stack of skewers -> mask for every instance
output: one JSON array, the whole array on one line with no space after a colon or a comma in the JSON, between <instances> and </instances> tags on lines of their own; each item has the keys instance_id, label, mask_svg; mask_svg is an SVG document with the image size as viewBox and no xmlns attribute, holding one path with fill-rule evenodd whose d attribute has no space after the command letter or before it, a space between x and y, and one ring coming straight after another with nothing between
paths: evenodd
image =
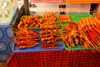
<instances>
[{"instance_id":1,"label":"stack of skewers","mask_svg":"<svg viewBox=\"0 0 100 67\"><path fill-rule=\"evenodd\" d=\"M40 25L44 23L44 19L43 18L39 18L39 15L33 16L35 15L30 15L32 16L24 16L24 18L20 18L21 20L22 21L18 24L18 28L31 28L40 27Z\"/></svg>"},{"instance_id":2,"label":"stack of skewers","mask_svg":"<svg viewBox=\"0 0 100 67\"><path fill-rule=\"evenodd\" d=\"M56 17L51 13L43 15L43 20L44 18L46 22L40 26L41 32L40 31L41 36L39 37L41 37L41 41L42 45L41 48L44 49L58 49L57 45L56 47L57 43L57 27L55 23L56 23ZM55 19L54 20L54 18L55 18Z\"/></svg>"},{"instance_id":3,"label":"stack of skewers","mask_svg":"<svg viewBox=\"0 0 100 67\"><path fill-rule=\"evenodd\" d=\"M100 51L99 49L100 43L100 39L99 41L100 37L99 32L100 34L99 29L100 31L100 22L96 17L92 18L91 17L88 17L84 18L77 23L78 25L78 30L84 32L85 32L85 36L86 34L91 43L89 46L90 47L94 48L99 51Z\"/></svg>"},{"instance_id":4,"label":"stack of skewers","mask_svg":"<svg viewBox=\"0 0 100 67\"><path fill-rule=\"evenodd\" d=\"M73 49L75 46L76 45L78 45L80 49L79 43L80 44L84 47L82 48L92 48L93 51L95 51L94 48L99 51L100 51L99 49L100 45L100 31L99 33L100 29L99 25L100 27L100 21L95 17L93 18L89 17L85 17L87 18L83 18L82 20L78 20L80 21L76 24L74 23L70 23L67 27L66 25L66 29L64 30L66 30L66 34L62 33L61 35L62 39L66 45L69 49L70 51L70 45Z\"/></svg>"},{"instance_id":5,"label":"stack of skewers","mask_svg":"<svg viewBox=\"0 0 100 67\"><path fill-rule=\"evenodd\" d=\"M71 22L70 17L69 15L61 15L60 18L61 23L67 23Z\"/></svg>"},{"instance_id":6,"label":"stack of skewers","mask_svg":"<svg viewBox=\"0 0 100 67\"><path fill-rule=\"evenodd\" d=\"M83 45L83 47L87 48L89 43L89 41L86 41L88 40L84 37L86 36L85 33L79 32L78 29L78 25L77 24L72 22L73 23L71 23L67 26L66 27L66 34L62 33L61 35L62 39L63 40L65 44L69 49L70 51L70 45L73 49L76 45L78 45L80 49L81 49L79 45L79 44ZM86 45L87 43L87 47Z\"/></svg>"},{"instance_id":7,"label":"stack of skewers","mask_svg":"<svg viewBox=\"0 0 100 67\"><path fill-rule=\"evenodd\" d=\"M20 28L18 33L17 31L17 36L15 42L16 45L19 46L19 49L30 48L35 47L38 43L39 45L38 40L39 42L38 36L39 36L38 32L37 32L34 30L29 30L21 28Z\"/></svg>"}]
</instances>

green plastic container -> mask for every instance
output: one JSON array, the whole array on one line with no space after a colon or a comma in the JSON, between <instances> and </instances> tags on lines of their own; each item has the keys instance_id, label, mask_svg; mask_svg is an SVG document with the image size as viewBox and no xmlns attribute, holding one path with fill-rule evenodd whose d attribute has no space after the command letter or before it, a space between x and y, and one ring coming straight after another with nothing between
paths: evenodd
<instances>
[{"instance_id":1,"label":"green plastic container","mask_svg":"<svg viewBox=\"0 0 100 67\"><path fill-rule=\"evenodd\" d=\"M25 28L28 29L40 29L37 27L33 28ZM21 17L22 18L26 17L25 16L28 17L31 15L26 15L24 16ZM42 18L44 18L40 15L39 14L39 19ZM19 21L22 22L22 20ZM18 27L18 29L19 29L19 28Z\"/></svg>"},{"instance_id":2,"label":"green plastic container","mask_svg":"<svg viewBox=\"0 0 100 67\"><path fill-rule=\"evenodd\" d=\"M79 14L75 15L70 15L71 22L79 23L77 22L83 18L88 17L92 17L93 19L93 16L89 14ZM73 49L70 45L70 50L82 50L93 49L95 48L83 48L82 45L79 44L79 46L77 45L76 44L74 48ZM66 28L67 25L69 25L69 23L60 23L62 24L62 28ZM65 50L69 50L67 46L66 47L65 42L64 44Z\"/></svg>"}]
</instances>

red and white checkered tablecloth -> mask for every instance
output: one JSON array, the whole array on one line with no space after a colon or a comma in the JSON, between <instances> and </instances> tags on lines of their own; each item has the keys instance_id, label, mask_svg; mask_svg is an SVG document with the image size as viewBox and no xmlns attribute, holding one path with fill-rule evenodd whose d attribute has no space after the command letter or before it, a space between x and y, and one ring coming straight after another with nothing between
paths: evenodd
<instances>
[{"instance_id":1,"label":"red and white checkered tablecloth","mask_svg":"<svg viewBox=\"0 0 100 67\"><path fill-rule=\"evenodd\" d=\"M8 67L100 67L100 53L98 52L93 53L91 50L85 50L85 52L83 51L76 51L72 52L71 50L71 52L64 50L62 51L58 51L42 52L35 52L19 53L13 53L11 57L9 59L7 63Z\"/></svg>"}]
</instances>

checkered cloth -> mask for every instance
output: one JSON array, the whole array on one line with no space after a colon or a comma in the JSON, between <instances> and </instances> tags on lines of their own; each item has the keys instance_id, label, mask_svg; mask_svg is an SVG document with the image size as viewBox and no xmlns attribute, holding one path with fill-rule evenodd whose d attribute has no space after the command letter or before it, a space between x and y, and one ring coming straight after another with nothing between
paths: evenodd
<instances>
[{"instance_id":1,"label":"checkered cloth","mask_svg":"<svg viewBox=\"0 0 100 67\"><path fill-rule=\"evenodd\" d=\"M64 50L63 51L59 51L43 52L36 52L20 53L13 53L11 57L9 59L7 63L8 67L100 67L100 53L98 52L94 53L90 50L86 50L85 52L83 51L77 51L71 52Z\"/></svg>"}]
</instances>

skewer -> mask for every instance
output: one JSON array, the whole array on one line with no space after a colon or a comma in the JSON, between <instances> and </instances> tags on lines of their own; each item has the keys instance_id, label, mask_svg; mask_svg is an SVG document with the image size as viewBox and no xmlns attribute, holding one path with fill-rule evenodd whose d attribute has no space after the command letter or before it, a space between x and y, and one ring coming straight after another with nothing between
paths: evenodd
<instances>
[{"instance_id":1,"label":"skewer","mask_svg":"<svg viewBox=\"0 0 100 67\"><path fill-rule=\"evenodd\" d=\"M72 46L72 50L74 53L74 48Z\"/></svg>"},{"instance_id":2,"label":"skewer","mask_svg":"<svg viewBox=\"0 0 100 67\"><path fill-rule=\"evenodd\" d=\"M85 49L83 48L84 53L85 51Z\"/></svg>"},{"instance_id":3,"label":"skewer","mask_svg":"<svg viewBox=\"0 0 100 67\"><path fill-rule=\"evenodd\" d=\"M70 46L71 44L71 39L69 40L70 42ZM72 48L73 53L74 51L73 46Z\"/></svg>"},{"instance_id":4,"label":"skewer","mask_svg":"<svg viewBox=\"0 0 100 67\"><path fill-rule=\"evenodd\" d=\"M86 26L90 25L88 22L87 18L86 20L88 25ZM89 29L91 29L90 27ZM84 25L84 27L85 27L85 26ZM83 29L84 29L84 28L83 27ZM94 43L94 45L95 45L95 44Z\"/></svg>"},{"instance_id":5,"label":"skewer","mask_svg":"<svg viewBox=\"0 0 100 67\"><path fill-rule=\"evenodd\" d=\"M95 35L97 35L95 39L96 42L94 43L98 43L97 44L99 47L100 45L99 46L100 42L96 39L99 39L100 41L99 37L100 38L97 33L93 30L93 35L97 34Z\"/></svg>"},{"instance_id":6,"label":"skewer","mask_svg":"<svg viewBox=\"0 0 100 67\"><path fill-rule=\"evenodd\" d=\"M95 53L95 51L92 47L91 51L94 53ZM88 45L89 47L91 46L89 45Z\"/></svg>"},{"instance_id":7,"label":"skewer","mask_svg":"<svg viewBox=\"0 0 100 67\"><path fill-rule=\"evenodd\" d=\"M79 47L79 43L78 45L78 46L81 51L80 45ZM75 37L75 41L76 39L76 35L74 35Z\"/></svg>"},{"instance_id":8,"label":"skewer","mask_svg":"<svg viewBox=\"0 0 100 67\"><path fill-rule=\"evenodd\" d=\"M99 39L98 34L94 30L92 31L93 33L90 34L94 36L96 34L97 36L95 38L95 40L94 43L96 43L97 44L97 46L100 46L99 44L100 44L100 42L97 40L97 38ZM97 37L97 38L96 38Z\"/></svg>"},{"instance_id":9,"label":"skewer","mask_svg":"<svg viewBox=\"0 0 100 67\"><path fill-rule=\"evenodd\" d=\"M98 50L97 47L96 48L93 44L95 43L92 44L88 39L89 38L85 37L87 41L89 41L89 42L91 45L92 46L97 50ZM99 50L99 52L100 52L100 51Z\"/></svg>"}]
</instances>

